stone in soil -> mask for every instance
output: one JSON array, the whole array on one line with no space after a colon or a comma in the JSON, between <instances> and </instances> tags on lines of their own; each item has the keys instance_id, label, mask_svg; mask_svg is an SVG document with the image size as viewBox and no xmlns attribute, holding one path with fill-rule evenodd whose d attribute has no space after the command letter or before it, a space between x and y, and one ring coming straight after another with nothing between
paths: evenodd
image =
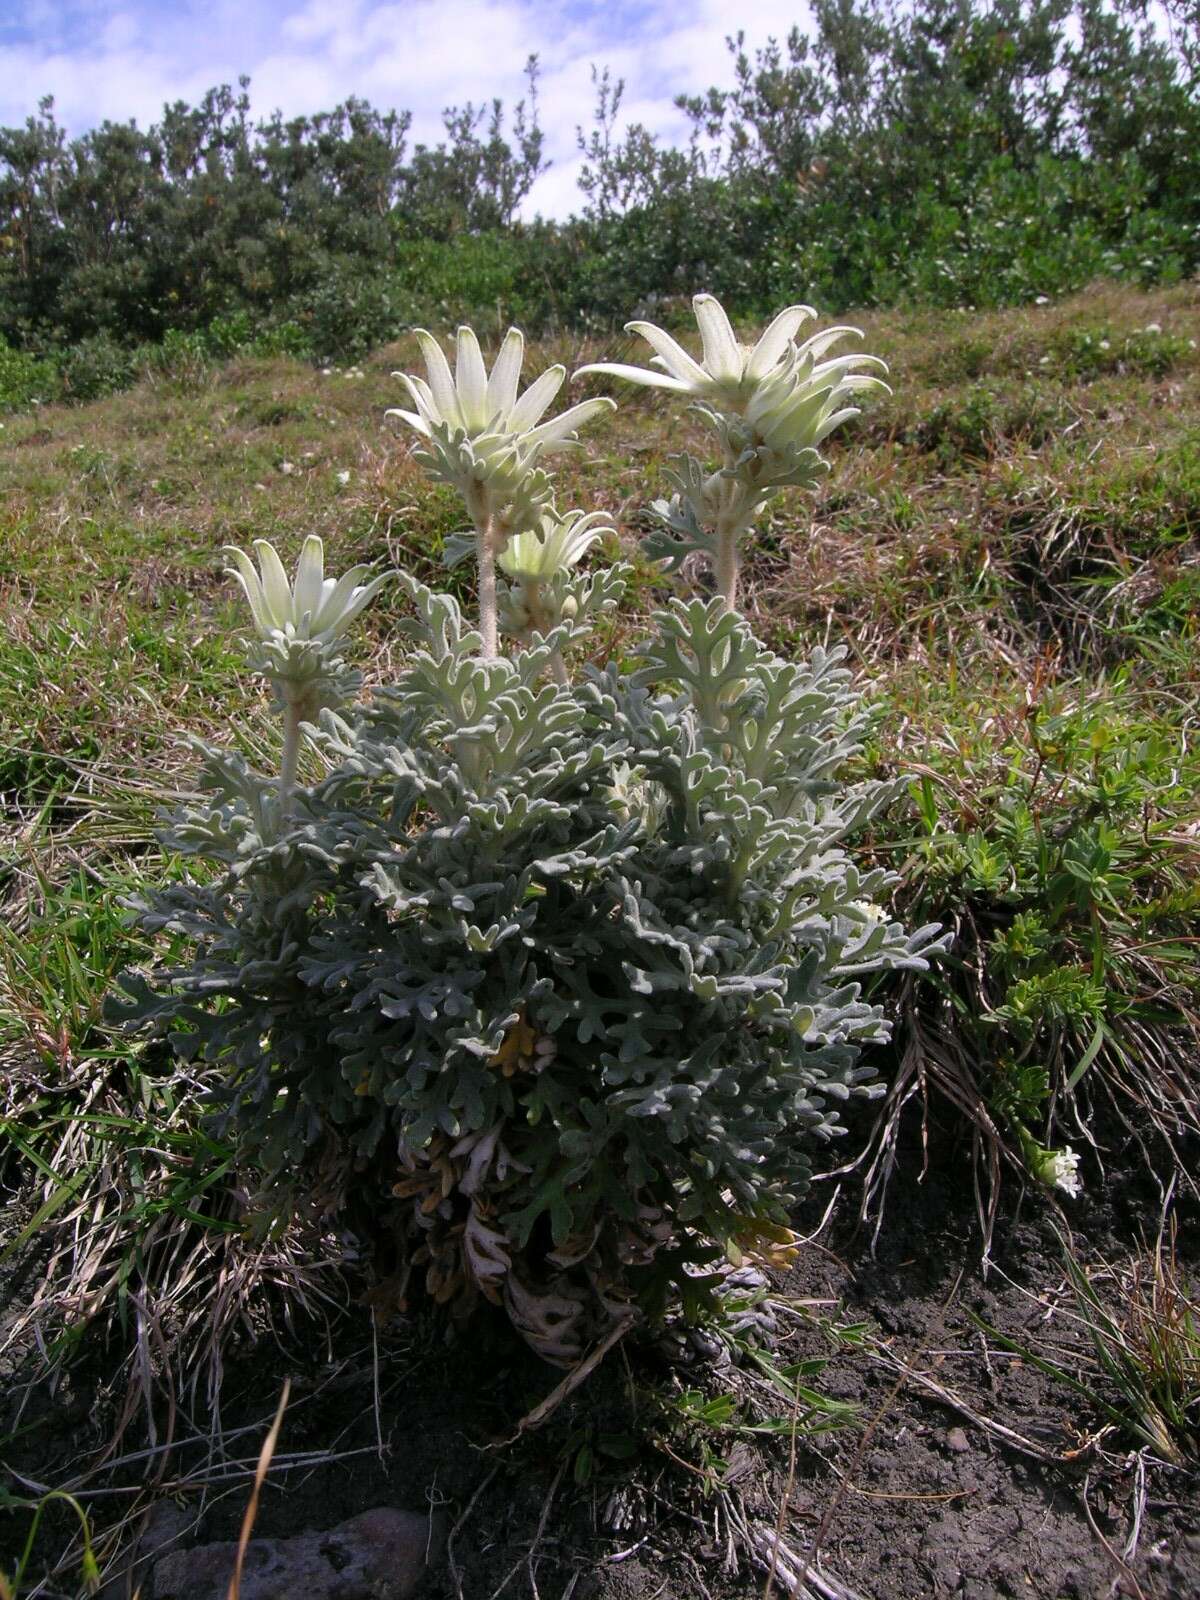
<instances>
[{"instance_id":1,"label":"stone in soil","mask_svg":"<svg viewBox=\"0 0 1200 1600\"><path fill-rule=\"evenodd\" d=\"M167 1498L153 1504L149 1510L135 1548L132 1561L125 1571L105 1585L100 1592L99 1600L125 1600L142 1592L150 1566L183 1540L195 1525L196 1516L192 1510L180 1506Z\"/></svg>"},{"instance_id":2,"label":"stone in soil","mask_svg":"<svg viewBox=\"0 0 1200 1600\"><path fill-rule=\"evenodd\" d=\"M436 1544L429 1516L379 1507L351 1518L325 1533L312 1533L285 1539L256 1538L247 1545L240 1587L240 1600L379 1600L404 1600L415 1592L427 1571ZM221 1542L170 1553L155 1564L153 1600L226 1600L236 1558L236 1542Z\"/></svg>"}]
</instances>

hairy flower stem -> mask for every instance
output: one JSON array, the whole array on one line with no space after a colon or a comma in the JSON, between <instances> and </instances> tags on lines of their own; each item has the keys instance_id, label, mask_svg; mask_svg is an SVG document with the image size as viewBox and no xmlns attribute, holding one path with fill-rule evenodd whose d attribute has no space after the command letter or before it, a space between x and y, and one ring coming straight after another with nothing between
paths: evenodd
<instances>
[{"instance_id":1,"label":"hairy flower stem","mask_svg":"<svg viewBox=\"0 0 1200 1600\"><path fill-rule=\"evenodd\" d=\"M714 575L718 593L727 611L737 611L740 567L739 541L753 520L753 501L748 503L744 486L734 477L725 477L720 494L721 507L715 521L716 554L714 564ZM737 463L731 452L725 451L725 466L728 472L735 470Z\"/></svg>"},{"instance_id":2,"label":"hairy flower stem","mask_svg":"<svg viewBox=\"0 0 1200 1600\"><path fill-rule=\"evenodd\" d=\"M477 485L463 496L475 527L478 580L479 627L481 636L481 658L488 660L495 659L499 656L496 584L496 546L498 533L495 514L485 487Z\"/></svg>"},{"instance_id":3,"label":"hairy flower stem","mask_svg":"<svg viewBox=\"0 0 1200 1600\"><path fill-rule=\"evenodd\" d=\"M290 807L291 798L295 787L301 741L301 724L309 719L312 708L309 703L310 696L303 690L297 691L291 684L284 687L284 735L278 793L281 814L286 814Z\"/></svg>"},{"instance_id":4,"label":"hairy flower stem","mask_svg":"<svg viewBox=\"0 0 1200 1600\"><path fill-rule=\"evenodd\" d=\"M482 640L481 653L484 659L496 659L498 655L498 636L496 578L493 520L489 518L478 537L479 619Z\"/></svg>"},{"instance_id":5,"label":"hairy flower stem","mask_svg":"<svg viewBox=\"0 0 1200 1600\"><path fill-rule=\"evenodd\" d=\"M542 601L542 586L539 579L526 579L523 585L525 605L529 616L531 630L544 634L550 631L552 621ZM558 686L565 688L569 686L569 680L561 653L556 647L550 657L550 668L553 679Z\"/></svg>"},{"instance_id":6,"label":"hairy flower stem","mask_svg":"<svg viewBox=\"0 0 1200 1600\"><path fill-rule=\"evenodd\" d=\"M718 593L726 609L732 611L737 610L739 565L737 543L740 528L735 521L724 518L719 519L716 531L717 547L715 574Z\"/></svg>"}]
</instances>

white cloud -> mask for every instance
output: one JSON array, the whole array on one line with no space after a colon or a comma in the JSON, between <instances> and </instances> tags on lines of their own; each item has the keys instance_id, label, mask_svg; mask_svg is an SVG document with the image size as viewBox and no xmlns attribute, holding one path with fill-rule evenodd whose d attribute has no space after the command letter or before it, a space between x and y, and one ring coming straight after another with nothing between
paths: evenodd
<instances>
[{"instance_id":1,"label":"white cloud","mask_svg":"<svg viewBox=\"0 0 1200 1600\"><path fill-rule=\"evenodd\" d=\"M167 8L151 0L76 0L59 8L28 0L18 15L1 26L7 69L0 84L0 123L22 122L43 94L54 94L59 118L74 133L105 119L154 121L166 101L196 99L207 87L248 74L256 113L280 109L289 116L328 108L354 94L380 107L412 110L414 138L437 140L444 106L501 97L510 106L523 95L525 59L536 51L540 62L539 101L551 170L540 179L526 210L560 217L578 206L576 124L589 125L594 98L590 74L592 62L627 80L622 115L669 139L683 136L687 121L672 103L675 95L731 81L725 35L743 28L750 47L784 34L807 10L803 0L747 0L731 19L727 0L658 0L560 5L551 0L231 0L187 0Z\"/></svg>"}]
</instances>

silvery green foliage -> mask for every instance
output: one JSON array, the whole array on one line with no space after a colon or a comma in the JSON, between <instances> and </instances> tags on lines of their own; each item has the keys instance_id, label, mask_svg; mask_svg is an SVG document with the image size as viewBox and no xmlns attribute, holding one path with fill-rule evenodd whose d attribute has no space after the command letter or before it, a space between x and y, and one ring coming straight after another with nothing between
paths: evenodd
<instances>
[{"instance_id":1,"label":"silvery green foliage","mask_svg":"<svg viewBox=\"0 0 1200 1600\"><path fill-rule=\"evenodd\" d=\"M887 967L924 968L937 930L906 931L876 908L892 877L854 864L845 842L891 795L887 785L845 782L842 769L860 746L867 719L836 650L793 664L770 653L719 601L670 604L632 671L594 671L571 689L546 682L547 664L583 624L569 619L508 659L484 659L454 600L402 578L416 612L407 625L416 645L398 682L361 706L323 712L319 736L327 775L280 807L273 782L232 755L210 754L204 796L175 822L167 845L198 861L197 875L146 900L142 924L188 941L191 960L129 979L129 1023L169 1033L180 1051L227 1069L218 1109L259 1171L264 1209L314 1206L389 1242L442 1302L495 1301L546 1359L567 1364L629 1307L659 1308L674 1290L694 1292L696 1263L786 1217L822 1143L840 1132L844 1105L875 1092L875 1071L859 1050L888 1036L884 1016L860 995L861 974Z\"/></svg>"},{"instance_id":2,"label":"silvery green foliage","mask_svg":"<svg viewBox=\"0 0 1200 1600\"><path fill-rule=\"evenodd\" d=\"M568 628L571 637L585 638L595 622L617 610L632 570L624 563L583 573L561 569L545 580L518 580L510 584L498 584L499 621L502 632L516 639L528 641L553 629Z\"/></svg>"},{"instance_id":3,"label":"silvery green foliage","mask_svg":"<svg viewBox=\"0 0 1200 1600\"><path fill-rule=\"evenodd\" d=\"M719 529L723 522L736 528L748 528L764 505L783 487L813 488L830 467L815 448L786 445L772 449L756 439L742 424L697 402L691 409L704 418L718 435L726 464L712 472L688 453L675 457L664 473L675 491L670 498L652 501L649 508L658 525L643 540L643 548L650 560L663 561L667 572L676 572L688 555L700 552L716 564L719 556Z\"/></svg>"}]
</instances>

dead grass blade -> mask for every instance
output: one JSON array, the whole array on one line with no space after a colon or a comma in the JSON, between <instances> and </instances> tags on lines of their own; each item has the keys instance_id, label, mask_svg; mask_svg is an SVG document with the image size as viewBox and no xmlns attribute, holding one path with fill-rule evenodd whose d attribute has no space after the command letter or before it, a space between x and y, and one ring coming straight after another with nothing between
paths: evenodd
<instances>
[{"instance_id":1,"label":"dead grass blade","mask_svg":"<svg viewBox=\"0 0 1200 1600\"><path fill-rule=\"evenodd\" d=\"M253 1484L241 1527L235 1561L234 1571L227 1594L227 1600L240 1600L240 1586L246 1551L257 1516L261 1490L267 1476L279 1437L290 1394L291 1382L289 1377L284 1383L275 1417L262 1446Z\"/></svg>"}]
</instances>

